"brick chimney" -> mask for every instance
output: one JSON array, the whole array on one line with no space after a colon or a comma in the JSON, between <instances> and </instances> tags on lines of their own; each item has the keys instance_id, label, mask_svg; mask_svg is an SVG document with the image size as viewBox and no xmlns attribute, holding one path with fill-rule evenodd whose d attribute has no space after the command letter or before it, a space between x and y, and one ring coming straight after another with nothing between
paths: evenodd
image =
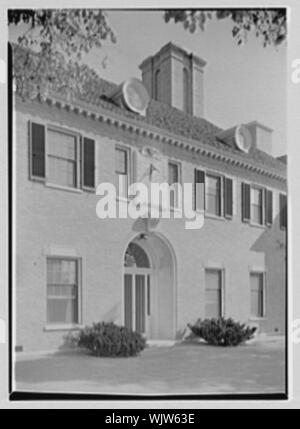
<instances>
[{"instance_id":1,"label":"brick chimney","mask_svg":"<svg viewBox=\"0 0 300 429\"><path fill-rule=\"evenodd\" d=\"M207 62L170 42L164 46L155 54L145 59L140 66L142 73L142 80L151 98L170 105L192 115L202 117L204 114L204 99L203 76L203 68Z\"/></svg>"}]
</instances>

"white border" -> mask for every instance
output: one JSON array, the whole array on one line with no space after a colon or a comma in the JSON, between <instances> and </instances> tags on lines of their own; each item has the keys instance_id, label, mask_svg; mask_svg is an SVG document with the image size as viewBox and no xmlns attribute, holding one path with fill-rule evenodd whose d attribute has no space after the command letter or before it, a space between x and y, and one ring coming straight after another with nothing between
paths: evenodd
<instances>
[{"instance_id":1,"label":"white border","mask_svg":"<svg viewBox=\"0 0 300 429\"><path fill-rule=\"evenodd\" d=\"M300 184L300 172L298 167L300 163L300 153L298 144L300 132L300 125L299 116L300 84L293 84L290 77L292 72L291 64L293 60L300 57L300 40L299 36L300 6L298 2L291 0L284 2L277 0L261 2L254 0L250 3L244 0L227 2L218 0L213 3L202 4L201 7L255 7L289 6L288 66L288 143L289 165L289 197L288 201L289 213L289 240L288 244L289 260L288 272L289 278L289 323L291 327L293 318L300 318L300 288L293 290L293 274L296 279L300 279L300 267L297 263L297 257L300 253L299 232L300 220L296 213L300 210L299 188ZM58 403L44 402L30 403L30 407L67 408L71 407L82 408L105 408L109 407L122 408L153 408L157 407L170 408L251 408L300 408L300 344L293 346L289 343L289 390L291 399L287 402L251 402L241 401L237 402L225 401L212 402L194 401L150 401L128 402L124 401L98 402L62 402ZM7 162L7 144L0 144L1 174L1 194L3 199L1 203L1 257L0 261L1 277L1 284L7 284ZM89 0L84 7L121 8L158 8L167 7L173 8L188 7L181 1L145 1L141 3L131 1L101 0ZM6 60L7 56L6 49L7 31L6 20L6 9L10 7L42 7L49 7L49 3L45 1L3 0L1 6L0 23L2 31L0 46L0 59ZM7 345L0 344L0 408L29 408L28 403L9 403L7 395L7 370L8 364ZM1 105L2 113L0 117L1 125L1 142L7 142L7 108L7 97L6 86L0 83ZM8 301L7 288L1 288L0 292L0 318L8 321L7 307L1 304ZM50 7L82 7L82 1L78 0L70 2L53 0ZM199 7L199 0L190 0L188 4L192 7ZM293 372L293 356L295 365Z\"/></svg>"}]
</instances>

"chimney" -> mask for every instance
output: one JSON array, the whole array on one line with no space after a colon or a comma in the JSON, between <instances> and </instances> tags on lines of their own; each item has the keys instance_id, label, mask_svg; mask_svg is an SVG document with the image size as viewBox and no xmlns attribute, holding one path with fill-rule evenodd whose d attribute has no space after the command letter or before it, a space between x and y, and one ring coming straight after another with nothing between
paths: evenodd
<instances>
[{"instance_id":1,"label":"chimney","mask_svg":"<svg viewBox=\"0 0 300 429\"><path fill-rule=\"evenodd\" d=\"M250 131L252 136L253 146L269 154L270 155L272 155L272 136L273 130L270 128L256 121L254 121L247 124L246 125L249 130Z\"/></svg>"},{"instance_id":2,"label":"chimney","mask_svg":"<svg viewBox=\"0 0 300 429\"><path fill-rule=\"evenodd\" d=\"M197 56L184 50L170 42L164 46L155 54L144 60L140 66L142 73L142 80L151 98L179 109L189 114L202 117L204 114L204 99L203 76L203 69L206 62Z\"/></svg>"}]
</instances>

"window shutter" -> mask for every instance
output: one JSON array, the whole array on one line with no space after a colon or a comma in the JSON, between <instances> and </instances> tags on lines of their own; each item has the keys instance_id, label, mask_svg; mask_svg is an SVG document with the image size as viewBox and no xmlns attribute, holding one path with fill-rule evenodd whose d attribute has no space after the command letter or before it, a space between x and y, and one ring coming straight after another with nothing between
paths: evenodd
<instances>
[{"instance_id":1,"label":"window shutter","mask_svg":"<svg viewBox=\"0 0 300 429\"><path fill-rule=\"evenodd\" d=\"M44 125L32 122L29 122L30 136L30 161L31 165L30 172L30 176L33 178L40 178L45 179L45 127Z\"/></svg>"},{"instance_id":2,"label":"window shutter","mask_svg":"<svg viewBox=\"0 0 300 429\"><path fill-rule=\"evenodd\" d=\"M242 221L245 222L250 222L250 185L246 183L242 183Z\"/></svg>"},{"instance_id":3,"label":"window shutter","mask_svg":"<svg viewBox=\"0 0 300 429\"><path fill-rule=\"evenodd\" d=\"M265 222L267 226L271 226L273 222L273 192L270 190L265 189Z\"/></svg>"},{"instance_id":4,"label":"window shutter","mask_svg":"<svg viewBox=\"0 0 300 429\"><path fill-rule=\"evenodd\" d=\"M287 199L286 195L281 194L279 195L280 211L280 227L281 229L285 229L287 226Z\"/></svg>"},{"instance_id":5,"label":"window shutter","mask_svg":"<svg viewBox=\"0 0 300 429\"><path fill-rule=\"evenodd\" d=\"M194 173L194 210L205 210L205 172L201 170L195 168ZM199 189L200 187L200 191L199 193ZM198 192L197 194L197 190L198 188ZM201 185L202 183L202 186L198 186Z\"/></svg>"},{"instance_id":6,"label":"window shutter","mask_svg":"<svg viewBox=\"0 0 300 429\"><path fill-rule=\"evenodd\" d=\"M94 188L95 186L95 141L92 139L84 137L83 139L82 158L83 156L82 163L82 183L83 187Z\"/></svg>"},{"instance_id":7,"label":"window shutter","mask_svg":"<svg viewBox=\"0 0 300 429\"><path fill-rule=\"evenodd\" d=\"M233 214L233 183L232 179L224 177L224 216L230 218L232 218Z\"/></svg>"}]
</instances>

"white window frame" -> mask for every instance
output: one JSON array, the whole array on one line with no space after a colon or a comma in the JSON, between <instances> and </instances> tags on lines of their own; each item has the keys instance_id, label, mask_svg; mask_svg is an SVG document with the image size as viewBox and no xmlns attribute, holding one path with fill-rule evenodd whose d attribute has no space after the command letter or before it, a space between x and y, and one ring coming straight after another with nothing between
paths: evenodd
<instances>
[{"instance_id":1,"label":"white window frame","mask_svg":"<svg viewBox=\"0 0 300 429\"><path fill-rule=\"evenodd\" d=\"M217 219L225 219L224 214L224 180L225 176L219 173L214 172L209 170L210 171L205 171L205 217ZM207 212L207 190L206 181L207 177L217 178L220 182L220 213L219 215ZM230 178L232 177L227 176Z\"/></svg>"},{"instance_id":2,"label":"white window frame","mask_svg":"<svg viewBox=\"0 0 300 429\"><path fill-rule=\"evenodd\" d=\"M117 200L121 200L128 201L129 198L128 193L129 186L131 185L132 181L132 155L133 151L132 151L131 147L125 145L117 144L116 143L114 150L114 155L115 157L115 152L118 150L125 152L126 152L127 160L127 173L128 181L127 186L128 184L127 192L127 196L119 196L117 193ZM117 178L117 180L119 180L119 176L123 174L117 172L116 168L116 164L115 166L114 170L114 174ZM118 188L118 182L117 184L117 190Z\"/></svg>"},{"instance_id":3,"label":"white window frame","mask_svg":"<svg viewBox=\"0 0 300 429\"><path fill-rule=\"evenodd\" d=\"M220 305L221 309L221 313L220 318L225 317L225 271L224 267L210 265L206 267L205 266L204 272L205 290L206 292L206 272L209 271L216 271L220 272L221 288L221 293L220 295L221 301ZM206 318L205 311L206 303L205 301L204 313L204 317Z\"/></svg>"},{"instance_id":4,"label":"white window frame","mask_svg":"<svg viewBox=\"0 0 300 429\"><path fill-rule=\"evenodd\" d=\"M73 131L60 127L53 125L45 124L45 183L47 186L74 191L82 192L80 188L82 172L80 167L81 153L80 147L81 143L81 137L80 133ZM49 147L48 138L48 131L53 131L68 135L75 137L76 141L76 186L74 187L69 186L61 185L57 183L53 183L48 180L48 145Z\"/></svg>"},{"instance_id":5,"label":"white window frame","mask_svg":"<svg viewBox=\"0 0 300 429\"><path fill-rule=\"evenodd\" d=\"M82 326L82 257L50 254L46 256L46 268L45 272L46 276L46 319L45 330L62 330L77 329ZM48 314L47 316L48 308L48 289L47 268L47 264L49 259L64 260L69 260L76 261L77 267L77 301L77 322L71 323L62 323L64 322L54 323L48 322Z\"/></svg>"},{"instance_id":6,"label":"white window frame","mask_svg":"<svg viewBox=\"0 0 300 429\"><path fill-rule=\"evenodd\" d=\"M178 161L171 158L169 158L168 161L167 165L168 167L168 183L169 181L169 165L172 164L177 166L178 167L178 171L179 181L176 183L179 183L182 188L182 166L181 162ZM170 209L174 211L179 210L181 210L182 206L181 195L180 191L178 189L177 196L175 196L175 202L177 199L177 205L172 206L170 200Z\"/></svg>"},{"instance_id":7,"label":"white window frame","mask_svg":"<svg viewBox=\"0 0 300 429\"><path fill-rule=\"evenodd\" d=\"M264 189L267 189L263 187L263 186L250 183L250 224L254 226L263 227L264 229L265 225L265 194ZM253 221L252 214L252 193L252 189L258 190L261 192L262 196L262 223L258 223Z\"/></svg>"},{"instance_id":8,"label":"white window frame","mask_svg":"<svg viewBox=\"0 0 300 429\"><path fill-rule=\"evenodd\" d=\"M263 320L267 318L266 309L266 298L267 300L266 293L266 288L267 276L266 271L254 269L249 271L249 276L250 296L250 320ZM251 275L261 275L263 284L262 287L262 292L263 296L262 301L262 316L253 316L251 313L251 283L250 278L251 280Z\"/></svg>"}]
</instances>

